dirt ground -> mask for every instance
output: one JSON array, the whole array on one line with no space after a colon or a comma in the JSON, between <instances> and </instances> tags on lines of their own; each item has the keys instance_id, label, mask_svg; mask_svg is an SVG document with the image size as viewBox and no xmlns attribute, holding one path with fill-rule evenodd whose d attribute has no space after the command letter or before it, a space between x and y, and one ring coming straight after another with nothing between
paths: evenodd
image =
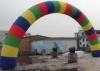
<instances>
[{"instance_id":1,"label":"dirt ground","mask_svg":"<svg viewBox=\"0 0 100 71\"><path fill-rule=\"evenodd\" d=\"M33 64L29 65L22 65L24 66L17 65L15 69L13 70L7 70L10 71L45 71L43 70L50 71L70 71L68 70L62 70L65 69L69 69L73 67L73 68L76 67L74 68L78 67L78 71L100 71L100 57L98 58L94 58L90 55L92 54L85 54L84 56L78 59L78 64L73 64L71 65L67 64L67 58L65 58L61 56L60 55L57 59L53 59L49 56L38 56L32 57L33 59ZM5 71L1 69L0 69L0 71ZM34 69L40 69L38 70L32 70Z\"/></svg>"},{"instance_id":2,"label":"dirt ground","mask_svg":"<svg viewBox=\"0 0 100 71\"><path fill-rule=\"evenodd\" d=\"M18 70L22 70L25 69L23 70L34 69L34 68L37 69L35 68L40 69L48 69L54 71L67 68L68 69L72 67L76 67L74 66L78 67L78 71L100 71L100 57L98 58L94 58L89 54L85 54L84 57L79 58L78 60L78 64L70 65L67 64L67 59L62 57L63 56L60 56L56 59L51 59L51 57L49 56L44 56L40 57L42 56L38 57L33 58L35 57L32 58L38 61L36 63L36 61L31 65L22 66L18 66L14 69Z\"/></svg>"},{"instance_id":3,"label":"dirt ground","mask_svg":"<svg viewBox=\"0 0 100 71\"><path fill-rule=\"evenodd\" d=\"M86 54L82 59L79 59L79 64L82 68L83 69L85 70L83 71L100 71L100 57L98 58L93 58L90 54Z\"/></svg>"}]
</instances>

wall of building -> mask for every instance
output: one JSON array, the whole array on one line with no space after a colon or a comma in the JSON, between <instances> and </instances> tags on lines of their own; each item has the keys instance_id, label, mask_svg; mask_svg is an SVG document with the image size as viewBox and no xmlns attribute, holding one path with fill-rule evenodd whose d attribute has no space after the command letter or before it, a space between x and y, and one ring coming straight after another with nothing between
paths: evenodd
<instances>
[{"instance_id":1,"label":"wall of building","mask_svg":"<svg viewBox=\"0 0 100 71\"><path fill-rule=\"evenodd\" d=\"M27 51L31 51L31 42L30 38L24 37L21 41L20 47L19 51L24 51L22 52Z\"/></svg>"},{"instance_id":2,"label":"wall of building","mask_svg":"<svg viewBox=\"0 0 100 71\"><path fill-rule=\"evenodd\" d=\"M19 52L20 56L18 56L18 60L19 64L32 64L32 59L29 55L28 57L27 54L29 54L31 51L31 43L30 38L26 37L24 37L21 42ZM25 55L25 54L26 54L26 55Z\"/></svg>"},{"instance_id":3,"label":"wall of building","mask_svg":"<svg viewBox=\"0 0 100 71\"><path fill-rule=\"evenodd\" d=\"M69 50L67 49L73 46L77 47L76 40L75 38L48 38L40 40L36 40L34 41L33 39L31 46L33 48L39 49L38 50L39 54L43 48L44 49L46 50L46 53L50 53L51 52L53 47L55 47L55 43L56 43L58 47L59 47L62 52L65 52Z\"/></svg>"},{"instance_id":4,"label":"wall of building","mask_svg":"<svg viewBox=\"0 0 100 71\"><path fill-rule=\"evenodd\" d=\"M0 45L1 47L7 34L7 31L0 31Z\"/></svg>"},{"instance_id":5,"label":"wall of building","mask_svg":"<svg viewBox=\"0 0 100 71\"><path fill-rule=\"evenodd\" d=\"M2 45L7 34L7 31L0 31L0 55L1 53Z\"/></svg>"},{"instance_id":6,"label":"wall of building","mask_svg":"<svg viewBox=\"0 0 100 71\"><path fill-rule=\"evenodd\" d=\"M90 51L90 44L86 37L86 36L83 30L78 30L80 31L76 33L77 37L76 35L77 39L77 45L79 50ZM97 36L99 39L100 42L100 30L96 30L97 34Z\"/></svg>"}]
</instances>

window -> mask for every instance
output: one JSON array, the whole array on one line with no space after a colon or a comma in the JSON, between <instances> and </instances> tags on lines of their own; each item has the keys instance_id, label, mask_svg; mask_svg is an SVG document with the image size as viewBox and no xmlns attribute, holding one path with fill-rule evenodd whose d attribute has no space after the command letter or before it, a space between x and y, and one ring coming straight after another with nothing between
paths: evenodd
<instances>
[{"instance_id":1,"label":"window","mask_svg":"<svg viewBox=\"0 0 100 71\"><path fill-rule=\"evenodd\" d=\"M88 47L89 47L88 43L87 46Z\"/></svg>"},{"instance_id":2,"label":"window","mask_svg":"<svg viewBox=\"0 0 100 71\"><path fill-rule=\"evenodd\" d=\"M86 33L82 32L82 36L85 36L85 34Z\"/></svg>"},{"instance_id":3,"label":"window","mask_svg":"<svg viewBox=\"0 0 100 71\"><path fill-rule=\"evenodd\" d=\"M83 43L85 40L85 38L83 38Z\"/></svg>"},{"instance_id":4,"label":"window","mask_svg":"<svg viewBox=\"0 0 100 71\"><path fill-rule=\"evenodd\" d=\"M85 47L85 44L83 44L83 47Z\"/></svg>"},{"instance_id":5,"label":"window","mask_svg":"<svg viewBox=\"0 0 100 71\"><path fill-rule=\"evenodd\" d=\"M83 43L79 42L80 45Z\"/></svg>"}]
</instances>

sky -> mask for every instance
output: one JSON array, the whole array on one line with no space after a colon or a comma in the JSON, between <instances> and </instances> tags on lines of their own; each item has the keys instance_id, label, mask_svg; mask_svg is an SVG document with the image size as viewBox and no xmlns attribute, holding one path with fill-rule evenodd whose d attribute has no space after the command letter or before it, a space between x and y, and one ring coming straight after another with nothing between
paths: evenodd
<instances>
[{"instance_id":1,"label":"sky","mask_svg":"<svg viewBox=\"0 0 100 71\"><path fill-rule=\"evenodd\" d=\"M28 30L27 32L31 33L33 35L41 35L51 37L73 37L75 32L77 32L78 31L80 26L75 20L68 16L61 14L51 14L46 16L45 16L39 19L35 22L34 23ZM21 14L26 10L32 6L33 6L39 3L46 1L49 1L47 0L0 0L0 30L9 30L11 26L20 15ZM71 4L72 5L76 7L82 11L89 19L92 23L92 24L96 30L100 30L100 0L58 0L60 1L64 1ZM55 1L55 0L51 0L53 1ZM48 0L50 1L52 1L50 0Z\"/></svg>"}]
</instances>

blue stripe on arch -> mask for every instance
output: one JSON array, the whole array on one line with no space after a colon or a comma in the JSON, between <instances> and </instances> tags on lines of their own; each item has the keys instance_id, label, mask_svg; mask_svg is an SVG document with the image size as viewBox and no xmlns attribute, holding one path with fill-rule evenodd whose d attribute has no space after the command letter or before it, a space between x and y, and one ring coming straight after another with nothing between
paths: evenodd
<instances>
[{"instance_id":1,"label":"blue stripe on arch","mask_svg":"<svg viewBox=\"0 0 100 71\"><path fill-rule=\"evenodd\" d=\"M54 5L52 1L48 1L44 3L47 5L48 9L48 14L53 13L55 9Z\"/></svg>"},{"instance_id":2,"label":"blue stripe on arch","mask_svg":"<svg viewBox=\"0 0 100 71\"><path fill-rule=\"evenodd\" d=\"M76 19L80 18L81 14L81 11L79 10L78 9L73 18Z\"/></svg>"},{"instance_id":3,"label":"blue stripe on arch","mask_svg":"<svg viewBox=\"0 0 100 71\"><path fill-rule=\"evenodd\" d=\"M27 20L20 16L15 22L14 24L16 24L23 28L26 32L27 30L30 26L29 22Z\"/></svg>"},{"instance_id":4,"label":"blue stripe on arch","mask_svg":"<svg viewBox=\"0 0 100 71\"><path fill-rule=\"evenodd\" d=\"M100 50L96 50L98 51L92 51L92 56L95 57L100 57Z\"/></svg>"},{"instance_id":5,"label":"blue stripe on arch","mask_svg":"<svg viewBox=\"0 0 100 71\"><path fill-rule=\"evenodd\" d=\"M17 63L16 58L10 57L5 57L1 56L0 59L0 67L2 67L4 69L11 69L15 68L15 67Z\"/></svg>"},{"instance_id":6,"label":"blue stripe on arch","mask_svg":"<svg viewBox=\"0 0 100 71\"><path fill-rule=\"evenodd\" d=\"M93 26L90 30L86 31L85 30L86 35L90 35L96 32L95 31L93 28Z\"/></svg>"}]
</instances>

